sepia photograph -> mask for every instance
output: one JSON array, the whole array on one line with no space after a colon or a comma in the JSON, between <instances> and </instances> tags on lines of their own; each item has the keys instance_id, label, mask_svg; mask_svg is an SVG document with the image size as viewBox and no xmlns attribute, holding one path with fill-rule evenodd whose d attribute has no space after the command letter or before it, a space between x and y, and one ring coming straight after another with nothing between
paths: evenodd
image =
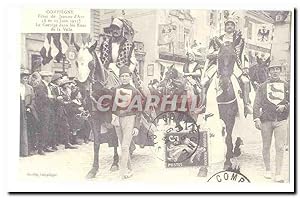
<instances>
[{"instance_id":1,"label":"sepia photograph","mask_svg":"<svg viewBox=\"0 0 300 198\"><path fill-rule=\"evenodd\" d=\"M293 123L295 114L292 106L295 94L291 89L294 73L293 34L294 10L241 9L103 9L99 6L94 8L21 8L21 30L17 35L18 42L19 100L19 132L15 131L14 143L18 149L18 154L13 153L9 156L16 159L15 179L24 182L72 182L96 184L121 185L125 187L137 183L145 188L136 191L150 191L151 184L174 187L183 183L204 186L191 191L204 192L213 192L204 185L219 186L232 190L243 184L262 192L264 185L279 188L294 185L294 130ZM100 192L111 192L111 188L100 188ZM250 191L245 187L240 192ZM175 191L188 191L186 188Z\"/></svg>"}]
</instances>

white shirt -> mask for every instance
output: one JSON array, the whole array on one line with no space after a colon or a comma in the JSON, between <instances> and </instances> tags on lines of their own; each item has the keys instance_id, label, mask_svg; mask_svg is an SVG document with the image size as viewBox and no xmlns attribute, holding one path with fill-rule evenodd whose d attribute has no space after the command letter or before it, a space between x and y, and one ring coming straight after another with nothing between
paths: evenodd
<instances>
[{"instance_id":1,"label":"white shirt","mask_svg":"<svg viewBox=\"0 0 300 198\"><path fill-rule=\"evenodd\" d=\"M119 52L120 44L118 43L113 42L112 45L112 61L115 62L117 61L118 56Z\"/></svg>"}]
</instances>

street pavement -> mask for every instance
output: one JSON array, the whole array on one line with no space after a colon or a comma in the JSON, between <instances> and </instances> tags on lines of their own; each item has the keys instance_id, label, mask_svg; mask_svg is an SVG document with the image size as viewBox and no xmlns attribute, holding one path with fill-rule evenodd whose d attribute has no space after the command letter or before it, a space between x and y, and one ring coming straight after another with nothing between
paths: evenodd
<instances>
[{"instance_id":1,"label":"street pavement","mask_svg":"<svg viewBox=\"0 0 300 198\"><path fill-rule=\"evenodd\" d=\"M91 143L79 145L77 150L65 150L63 146L59 146L59 150L52 153L48 153L44 156L36 155L24 158L20 158L19 162L19 172L18 176L23 179L36 179L40 181L40 179L51 180L72 180L70 181L85 180L86 175L92 166L93 160L93 142L89 142ZM197 177L199 167L165 168L165 163L155 155L151 147L140 148L138 145L132 157L132 162L134 173L133 177L127 180L154 182L158 181L162 182L179 181L187 179L190 181L200 182L205 182L214 174L223 170L223 162L209 165L207 177ZM243 138L244 144L242 148L242 155L238 158L241 168L241 173L245 175L252 183L265 182L275 182L271 179L266 179L263 177L264 171L263 161L261 152L262 148L260 132L255 128L251 118L249 116L244 123L236 122L236 129ZM109 170L113 159L113 148L109 148L105 143L100 148L100 167L96 178L92 179L94 181L114 181L119 179L118 171L112 172ZM282 171L286 183L289 181L289 169L288 150L286 152ZM273 139L271 153L271 161L273 176L275 169L275 148Z\"/></svg>"}]
</instances>

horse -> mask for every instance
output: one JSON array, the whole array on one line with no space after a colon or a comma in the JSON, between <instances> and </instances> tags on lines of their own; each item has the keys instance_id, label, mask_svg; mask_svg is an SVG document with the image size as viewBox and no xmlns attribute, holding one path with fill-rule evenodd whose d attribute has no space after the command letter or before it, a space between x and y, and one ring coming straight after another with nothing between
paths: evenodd
<instances>
[{"instance_id":1,"label":"horse","mask_svg":"<svg viewBox=\"0 0 300 198\"><path fill-rule=\"evenodd\" d=\"M78 57L76 63L78 70L78 86L83 97L86 105L89 110L90 111L94 110L91 117L89 118L89 122L91 126L94 138L94 147L93 151L94 153L93 164L91 169L87 174L86 178L90 179L95 177L98 171L99 167L99 152L101 141L100 134L100 130L103 129L102 125L105 125L107 130L112 130L114 129L110 124L112 113L110 112L102 112L95 110L97 99L95 99L95 94L98 94L105 90L106 80L106 71L100 60L97 55L95 50L97 46L97 41L90 47L81 47L78 53ZM110 139L113 139L113 162L110 169L112 171L118 170L119 156L117 150L117 142L118 140L116 135L115 135ZM98 119L98 123L93 122L93 116L96 116ZM110 134L115 134L113 131Z\"/></svg>"},{"instance_id":2,"label":"horse","mask_svg":"<svg viewBox=\"0 0 300 198\"><path fill-rule=\"evenodd\" d=\"M235 42L231 43L227 42L219 45L220 48L217 57L217 71L211 79L207 85L206 90L206 114L210 113L214 116L218 116L224 122L226 129L226 133L225 142L227 150L225 158L224 167L225 170L233 165L232 164L231 160L235 155L234 150L238 150L238 148L233 149L232 137L233 129L235 124L236 118L242 112L243 102L241 99L239 94L240 88L238 81L233 72L235 64L237 60L237 56L235 50Z\"/></svg>"},{"instance_id":3,"label":"horse","mask_svg":"<svg viewBox=\"0 0 300 198\"><path fill-rule=\"evenodd\" d=\"M255 90L257 89L259 85L266 81L268 78L268 73L267 69L270 64L270 57L265 60L262 59L258 57L256 59L257 64L256 64L249 68L249 73L250 81L252 82L252 86L253 84Z\"/></svg>"}]
</instances>

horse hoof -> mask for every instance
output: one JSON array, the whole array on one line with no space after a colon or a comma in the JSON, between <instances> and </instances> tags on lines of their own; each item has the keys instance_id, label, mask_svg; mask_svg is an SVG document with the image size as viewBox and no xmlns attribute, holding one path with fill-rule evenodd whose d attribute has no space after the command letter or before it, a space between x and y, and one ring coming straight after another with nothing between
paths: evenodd
<instances>
[{"instance_id":1,"label":"horse hoof","mask_svg":"<svg viewBox=\"0 0 300 198\"><path fill-rule=\"evenodd\" d=\"M113 164L110 169L110 171L114 172L119 170L119 166L117 165L115 165Z\"/></svg>"},{"instance_id":2,"label":"horse hoof","mask_svg":"<svg viewBox=\"0 0 300 198\"><path fill-rule=\"evenodd\" d=\"M231 170L232 168L232 164L227 163L229 164L225 163L224 166L223 170L227 171L225 170Z\"/></svg>"},{"instance_id":3,"label":"horse hoof","mask_svg":"<svg viewBox=\"0 0 300 198\"><path fill-rule=\"evenodd\" d=\"M98 169L92 168L88 173L86 177L88 179L90 179L95 178L98 171Z\"/></svg>"}]
</instances>

